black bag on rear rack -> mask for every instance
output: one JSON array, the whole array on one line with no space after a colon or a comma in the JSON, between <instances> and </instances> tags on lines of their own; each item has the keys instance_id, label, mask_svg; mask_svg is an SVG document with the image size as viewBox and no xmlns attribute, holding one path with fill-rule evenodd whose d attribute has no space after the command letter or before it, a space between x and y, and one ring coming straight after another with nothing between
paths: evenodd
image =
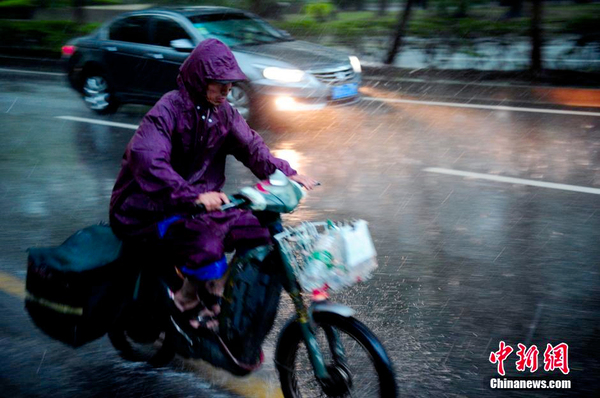
<instances>
[{"instance_id":1,"label":"black bag on rear rack","mask_svg":"<svg viewBox=\"0 0 600 398\"><path fill-rule=\"evenodd\" d=\"M128 270L121 259L122 243L112 232L108 225L96 225L79 230L58 247L29 248L25 306L34 323L45 333L51 337L73 347L77 347L103 336L108 330L117 316L132 280L133 270Z\"/></svg>"}]
</instances>

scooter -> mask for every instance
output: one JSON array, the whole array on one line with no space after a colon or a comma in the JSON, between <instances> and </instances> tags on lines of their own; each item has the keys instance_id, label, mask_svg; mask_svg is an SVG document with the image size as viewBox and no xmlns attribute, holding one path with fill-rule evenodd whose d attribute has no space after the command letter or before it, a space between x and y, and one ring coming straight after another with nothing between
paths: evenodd
<instances>
[{"instance_id":1,"label":"scooter","mask_svg":"<svg viewBox=\"0 0 600 398\"><path fill-rule=\"evenodd\" d=\"M184 331L174 320L169 305L169 292L177 278L176 274L166 272L167 267L155 263L165 260L153 253L143 256L139 248L131 248L125 257L144 264L136 279L129 299L109 332L110 341L124 359L135 361L146 361L154 366L163 366L169 363L176 354L186 358L202 359L235 375L242 376L257 370L265 359L261 347L275 320L282 290L288 292L296 312L279 333L274 358L284 396L288 398L321 396L330 397L359 397L371 396L391 398L398 396L393 366L383 346L372 331L355 318L352 308L330 302L325 291L319 290L308 295L303 291L298 278L298 257L307 255L293 246L304 227L283 227L281 214L293 211L304 196L301 187L278 171L267 180L241 190L230 198L231 203L222 206L221 211L237 208L252 210L269 229L275 243L272 247L262 246L244 253L237 253L229 262L229 275L218 317L219 329L215 332L205 329L192 333Z\"/></svg>"}]
</instances>

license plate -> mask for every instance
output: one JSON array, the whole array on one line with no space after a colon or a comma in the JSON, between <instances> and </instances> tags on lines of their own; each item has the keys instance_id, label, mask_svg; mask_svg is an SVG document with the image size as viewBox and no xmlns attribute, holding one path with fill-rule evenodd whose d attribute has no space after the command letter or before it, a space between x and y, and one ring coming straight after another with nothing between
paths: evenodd
<instances>
[{"instance_id":1,"label":"license plate","mask_svg":"<svg viewBox=\"0 0 600 398\"><path fill-rule=\"evenodd\" d=\"M356 83L344 84L346 85L334 86L332 88L332 99L335 100L348 97L354 96L358 94L358 84Z\"/></svg>"}]
</instances>

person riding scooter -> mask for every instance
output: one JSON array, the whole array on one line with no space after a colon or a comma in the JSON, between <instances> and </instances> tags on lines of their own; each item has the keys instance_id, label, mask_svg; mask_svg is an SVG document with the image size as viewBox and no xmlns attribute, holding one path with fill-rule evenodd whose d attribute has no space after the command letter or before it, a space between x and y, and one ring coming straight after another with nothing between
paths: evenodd
<instances>
[{"instance_id":1,"label":"person riding scooter","mask_svg":"<svg viewBox=\"0 0 600 398\"><path fill-rule=\"evenodd\" d=\"M230 153L247 167L260 179L265 179L277 170L310 190L317 184L314 179L299 174L284 160L274 157L258 133L251 129L243 118L226 100L233 83L246 79L229 48L218 40L210 39L200 43L182 65L177 79L178 89L165 94L145 116L126 149L110 202L110 225L116 235L125 241L131 241L152 247L160 246L172 263L167 265L177 267L183 279L182 287L172 293L173 304L179 311L179 321L187 323L185 327L217 329L218 324L214 317L220 312L219 301L227 274L227 263L223 254L234 249L240 251L271 243L269 232L250 211L236 209L225 212L218 211L221 205L229 202L228 197L220 191L224 187L226 158ZM206 213L198 215L194 208L200 205L205 206Z\"/></svg>"}]
</instances>

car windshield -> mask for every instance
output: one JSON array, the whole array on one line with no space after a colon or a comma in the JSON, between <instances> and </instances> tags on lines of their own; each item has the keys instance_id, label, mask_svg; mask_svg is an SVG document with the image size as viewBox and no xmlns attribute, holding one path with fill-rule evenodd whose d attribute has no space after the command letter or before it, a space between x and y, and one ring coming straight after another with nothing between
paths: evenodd
<instances>
[{"instance_id":1,"label":"car windshield","mask_svg":"<svg viewBox=\"0 0 600 398\"><path fill-rule=\"evenodd\" d=\"M270 43L293 40L264 21L257 19L251 18L244 14L240 13L225 13L219 14L198 15L189 17L194 27L204 36L218 39L231 47Z\"/></svg>"}]
</instances>

